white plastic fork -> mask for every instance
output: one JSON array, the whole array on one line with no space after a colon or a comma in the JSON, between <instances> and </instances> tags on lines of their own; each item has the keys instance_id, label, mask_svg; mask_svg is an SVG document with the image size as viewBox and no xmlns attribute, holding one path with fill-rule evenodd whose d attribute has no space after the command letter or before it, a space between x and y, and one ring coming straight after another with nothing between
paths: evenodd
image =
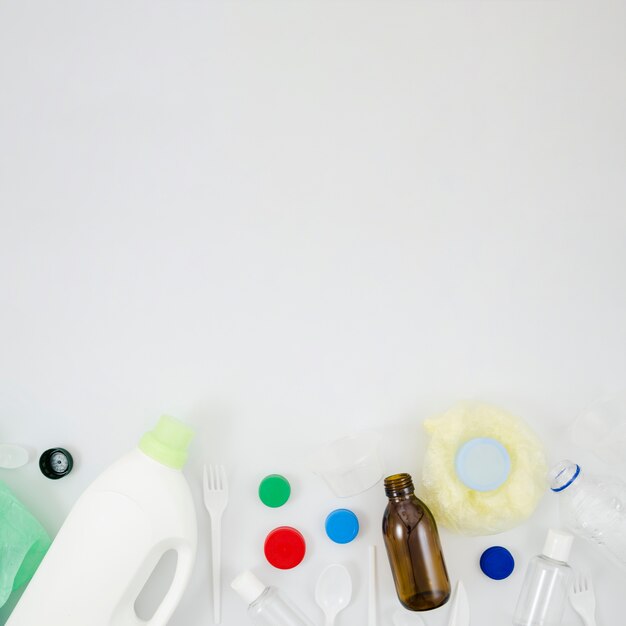
<instances>
[{"instance_id":1,"label":"white plastic fork","mask_svg":"<svg viewBox=\"0 0 626 626\"><path fill-rule=\"evenodd\" d=\"M222 516L228 502L228 485L226 472L223 465L208 465L208 471L205 464L203 475L204 500L205 506L210 515L211 523L212 569L213 591L214 624L221 624L221 524Z\"/></svg>"},{"instance_id":2,"label":"white plastic fork","mask_svg":"<svg viewBox=\"0 0 626 626\"><path fill-rule=\"evenodd\" d=\"M596 626L595 613L596 602L592 579L589 577L579 575L570 590L569 595L570 602L572 606L582 619L586 626Z\"/></svg>"}]
</instances>

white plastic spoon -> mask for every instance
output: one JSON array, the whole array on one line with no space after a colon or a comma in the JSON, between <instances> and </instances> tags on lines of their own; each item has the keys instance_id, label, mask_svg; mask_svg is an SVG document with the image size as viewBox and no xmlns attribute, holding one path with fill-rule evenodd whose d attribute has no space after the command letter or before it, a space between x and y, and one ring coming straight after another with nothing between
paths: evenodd
<instances>
[{"instance_id":1,"label":"white plastic spoon","mask_svg":"<svg viewBox=\"0 0 626 626\"><path fill-rule=\"evenodd\" d=\"M393 622L394 626L423 626L426 624L420 616L401 609L397 609L393 615Z\"/></svg>"},{"instance_id":2,"label":"white plastic spoon","mask_svg":"<svg viewBox=\"0 0 626 626\"><path fill-rule=\"evenodd\" d=\"M320 575L317 582L315 592L315 598L317 603L325 614L325 626L334 626L336 617L338 613L349 605L352 595L352 580L348 570L342 565L334 564L327 567Z\"/></svg>"}]
</instances>

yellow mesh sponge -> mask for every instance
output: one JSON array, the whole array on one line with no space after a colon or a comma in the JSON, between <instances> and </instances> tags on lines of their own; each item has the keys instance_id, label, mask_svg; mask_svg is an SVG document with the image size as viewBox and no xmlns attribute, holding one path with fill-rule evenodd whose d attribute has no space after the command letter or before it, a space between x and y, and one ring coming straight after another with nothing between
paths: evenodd
<instances>
[{"instance_id":1,"label":"yellow mesh sponge","mask_svg":"<svg viewBox=\"0 0 626 626\"><path fill-rule=\"evenodd\" d=\"M518 525L532 514L546 488L545 479L547 468L543 447L539 439L522 420L500 409L481 403L460 403L440 416L425 420L424 427L431 437L423 465L421 495L439 523L455 532L467 535L487 535L502 532ZM490 491L477 491L468 487L458 477L455 466L458 451L469 441L479 438L491 438L502 444L508 453L510 460L510 471L506 480L501 486Z\"/></svg>"}]
</instances>

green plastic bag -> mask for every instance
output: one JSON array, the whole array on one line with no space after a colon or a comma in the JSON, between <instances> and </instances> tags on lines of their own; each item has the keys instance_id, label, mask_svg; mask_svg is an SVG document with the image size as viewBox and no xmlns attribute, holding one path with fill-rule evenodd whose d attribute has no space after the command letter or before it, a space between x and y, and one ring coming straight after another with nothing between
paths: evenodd
<instances>
[{"instance_id":1,"label":"green plastic bag","mask_svg":"<svg viewBox=\"0 0 626 626\"><path fill-rule=\"evenodd\" d=\"M0 608L4 605L13 591L25 584L31 579L51 544L50 538L42 526L26 508L15 496L5 484L0 481Z\"/></svg>"}]
</instances>

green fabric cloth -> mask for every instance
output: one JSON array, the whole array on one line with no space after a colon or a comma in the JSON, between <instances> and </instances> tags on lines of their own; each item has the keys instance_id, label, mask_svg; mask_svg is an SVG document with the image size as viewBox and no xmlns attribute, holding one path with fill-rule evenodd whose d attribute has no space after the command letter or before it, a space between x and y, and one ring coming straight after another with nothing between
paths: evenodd
<instances>
[{"instance_id":1,"label":"green fabric cloth","mask_svg":"<svg viewBox=\"0 0 626 626\"><path fill-rule=\"evenodd\" d=\"M13 591L25 584L31 579L50 546L51 541L49 536L41 525L4 483L0 482L0 607L4 605Z\"/></svg>"}]
</instances>

